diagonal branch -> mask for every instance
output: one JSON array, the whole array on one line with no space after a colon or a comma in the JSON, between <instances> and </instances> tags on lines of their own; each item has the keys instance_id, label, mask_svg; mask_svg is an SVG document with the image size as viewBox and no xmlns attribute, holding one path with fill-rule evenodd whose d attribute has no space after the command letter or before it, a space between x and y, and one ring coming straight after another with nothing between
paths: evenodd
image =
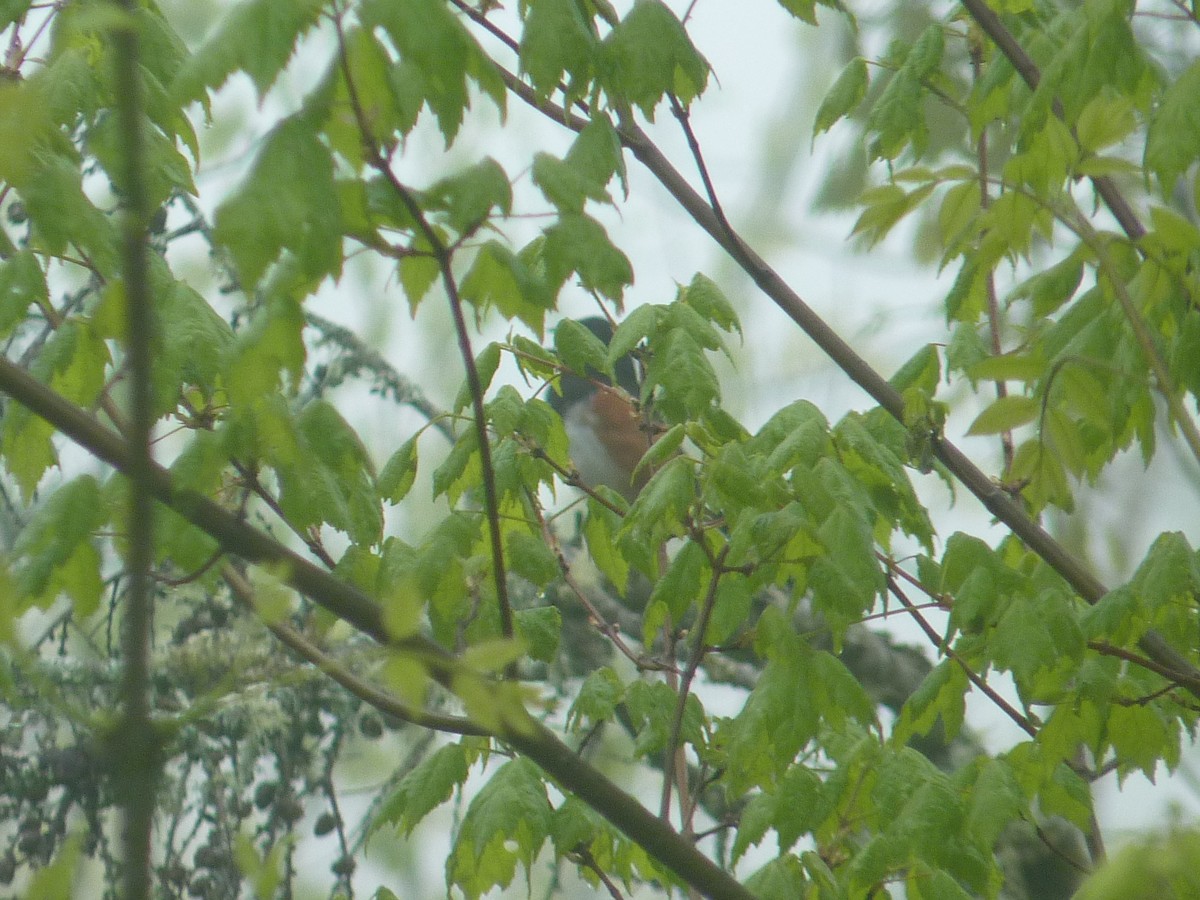
<instances>
[{"instance_id":1,"label":"diagonal branch","mask_svg":"<svg viewBox=\"0 0 1200 900\"><path fill-rule=\"evenodd\" d=\"M460 679L469 679L487 689L498 687L465 667L439 644L420 634L398 637L387 634L381 607L361 591L326 572L195 491L176 489L167 470L152 462L147 479L153 497L214 538L227 552L249 562L272 566L284 582L378 642L410 655L426 667L432 677L452 689ZM688 884L710 897L751 900L753 895L682 836L595 768L589 765L551 731L508 698L496 697L494 736L525 755ZM6 393L102 461L126 475L130 472L132 452L125 440L7 359L0 358L0 392Z\"/></svg>"},{"instance_id":2,"label":"diagonal branch","mask_svg":"<svg viewBox=\"0 0 1200 900\"><path fill-rule=\"evenodd\" d=\"M963 6L978 25L996 45L1031 89L1036 89L1041 79L1041 74L1036 64L985 0L961 0ZM1093 186L1130 240L1137 241L1145 235L1145 229L1126 199L1111 179L1106 176L1091 176ZM1056 103L1054 109L1056 115L1062 117L1061 106Z\"/></svg>"},{"instance_id":3,"label":"diagonal branch","mask_svg":"<svg viewBox=\"0 0 1200 900\"><path fill-rule=\"evenodd\" d=\"M742 240L735 230L725 228L707 201L699 195L640 128L628 121L617 128L622 143L659 181L702 229L710 235L776 305L785 312L846 374L891 415L903 423L904 406L900 394L845 341L791 288L784 279ZM1084 564L1025 513L1024 509L956 446L939 434L932 434L934 449L939 460L984 506L1048 564L1089 604L1097 603L1109 590ZM1180 684L1200 698L1200 671L1158 633L1151 630L1138 644L1155 661L1180 674ZM527 104L574 131L581 131L588 122L544 98L509 72L501 73L509 89Z\"/></svg>"}]
</instances>

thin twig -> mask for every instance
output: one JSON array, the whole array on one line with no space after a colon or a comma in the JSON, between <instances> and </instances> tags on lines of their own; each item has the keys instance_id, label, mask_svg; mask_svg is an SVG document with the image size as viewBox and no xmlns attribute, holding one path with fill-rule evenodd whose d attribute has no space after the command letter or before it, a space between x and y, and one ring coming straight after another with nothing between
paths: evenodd
<instances>
[{"instance_id":1,"label":"thin twig","mask_svg":"<svg viewBox=\"0 0 1200 900\"><path fill-rule=\"evenodd\" d=\"M509 596L500 522L498 494L495 480L482 387L463 311L463 304L452 268L452 252L429 222L424 211L410 190L399 181L388 162L381 156L368 119L362 107L347 56L340 11L333 17L339 48L339 61L346 84L348 99L361 135L365 159L385 180L413 218L418 230L433 252L438 264L453 320L470 393L482 475L485 514L487 519L493 570L493 579L502 635L511 639L514 634L513 612ZM515 661L507 667L508 676L516 677Z\"/></svg>"}]
</instances>

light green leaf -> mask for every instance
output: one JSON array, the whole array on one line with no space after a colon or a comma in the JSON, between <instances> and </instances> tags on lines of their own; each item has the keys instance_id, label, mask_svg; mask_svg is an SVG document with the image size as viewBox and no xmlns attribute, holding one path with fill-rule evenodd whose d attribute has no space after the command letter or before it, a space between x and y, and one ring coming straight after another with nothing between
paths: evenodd
<instances>
[{"instance_id":1,"label":"light green leaf","mask_svg":"<svg viewBox=\"0 0 1200 900\"><path fill-rule=\"evenodd\" d=\"M469 898L477 898L497 886L507 887L513 879L517 862L522 864L528 877L530 868L549 832L552 812L540 773L534 763L524 758L518 758L501 766L472 800L464 816L453 848L446 862L447 883L457 885Z\"/></svg>"},{"instance_id":2,"label":"light green leaf","mask_svg":"<svg viewBox=\"0 0 1200 900\"><path fill-rule=\"evenodd\" d=\"M857 56L841 72L819 107L814 121L813 138L828 130L839 120L853 111L864 99L868 85L868 72L865 60Z\"/></svg>"},{"instance_id":3,"label":"light green leaf","mask_svg":"<svg viewBox=\"0 0 1200 900\"><path fill-rule=\"evenodd\" d=\"M612 244L603 226L587 215L575 213L563 213L556 224L546 230L542 253L549 283L557 291L572 272L577 273L584 289L596 291L613 300L621 300L625 287L633 282L633 269L626 255Z\"/></svg>"},{"instance_id":4,"label":"light green leaf","mask_svg":"<svg viewBox=\"0 0 1200 900\"><path fill-rule=\"evenodd\" d=\"M598 43L594 24L584 17L581 5L571 0L537 0L528 4L529 11L525 19L519 50L522 72L528 75L534 87L543 97L547 97L557 89L564 72L570 79L568 97L582 96L592 72L592 60Z\"/></svg>"},{"instance_id":5,"label":"light green leaf","mask_svg":"<svg viewBox=\"0 0 1200 900\"><path fill-rule=\"evenodd\" d=\"M504 114L506 91L494 63L483 51L461 22L441 0L367 0L361 4L359 16L366 27L382 26L400 54L404 77L397 80L397 87L404 87L403 82L408 81L411 89L419 89L438 121L438 125L449 147L460 128L469 99L466 80L471 77Z\"/></svg>"},{"instance_id":6,"label":"light green leaf","mask_svg":"<svg viewBox=\"0 0 1200 900\"><path fill-rule=\"evenodd\" d=\"M420 193L427 209L442 211L444 222L461 235L472 232L483 225L496 209L502 216L511 213L512 190L507 176L501 166L489 157L461 172L440 180Z\"/></svg>"},{"instance_id":7,"label":"light green leaf","mask_svg":"<svg viewBox=\"0 0 1200 900\"><path fill-rule=\"evenodd\" d=\"M317 281L327 275L340 275L342 264L340 209L330 153L303 119L290 117L268 134L246 180L215 211L214 238L229 249L238 269L243 290L250 291L282 249L291 249L304 276Z\"/></svg>"},{"instance_id":8,"label":"light green leaf","mask_svg":"<svg viewBox=\"0 0 1200 900\"><path fill-rule=\"evenodd\" d=\"M514 573L523 577L538 587L545 587L561 575L558 557L543 540L525 531L512 531L507 535L505 543L509 565Z\"/></svg>"},{"instance_id":9,"label":"light green leaf","mask_svg":"<svg viewBox=\"0 0 1200 900\"><path fill-rule=\"evenodd\" d=\"M461 744L449 744L438 749L405 776L393 792L381 805L370 826L370 833L375 834L385 824L394 826L407 836L411 834L413 829L429 812L449 799L454 790L465 782L468 774L468 764L466 752Z\"/></svg>"},{"instance_id":10,"label":"light green leaf","mask_svg":"<svg viewBox=\"0 0 1200 900\"><path fill-rule=\"evenodd\" d=\"M999 398L991 403L985 410L978 415L967 431L968 435L980 435L1000 433L1012 430L1035 420L1041 411L1041 403L1037 398L1015 395Z\"/></svg>"},{"instance_id":11,"label":"light green leaf","mask_svg":"<svg viewBox=\"0 0 1200 900\"><path fill-rule=\"evenodd\" d=\"M872 159L895 159L905 147L911 145L914 155L919 157L923 153L927 138L927 128L922 107L925 90L922 82L940 67L944 46L943 25L935 23L928 25L909 52L899 70L891 78L868 118L867 128L877 135L869 151Z\"/></svg>"},{"instance_id":12,"label":"light green leaf","mask_svg":"<svg viewBox=\"0 0 1200 900\"><path fill-rule=\"evenodd\" d=\"M656 107L666 94L673 93L685 106L704 91L710 66L692 44L683 26L672 11L659 0L636 0L631 10L604 40L600 58L601 82L615 103L639 107L648 118L653 120Z\"/></svg>"},{"instance_id":13,"label":"light green leaf","mask_svg":"<svg viewBox=\"0 0 1200 900\"><path fill-rule=\"evenodd\" d=\"M214 34L182 66L170 90L182 106L203 99L207 91L221 87L234 71L243 70L251 77L261 100L290 59L299 39L318 22L325 0L291 0L282 4L276 0L245 0L228 12Z\"/></svg>"}]
</instances>

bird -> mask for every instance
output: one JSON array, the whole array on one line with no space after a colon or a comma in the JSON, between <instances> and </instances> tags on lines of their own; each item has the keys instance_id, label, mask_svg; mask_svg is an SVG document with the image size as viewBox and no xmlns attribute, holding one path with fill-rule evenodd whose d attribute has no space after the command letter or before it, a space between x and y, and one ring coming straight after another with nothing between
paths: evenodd
<instances>
[{"instance_id":1,"label":"bird","mask_svg":"<svg viewBox=\"0 0 1200 900\"><path fill-rule=\"evenodd\" d=\"M636 405L635 399L639 394L639 382L633 359L625 354L614 364L615 386L609 377L589 367L587 377L567 372L560 374L559 391L550 392L549 402L562 418L569 439L571 460L582 482L589 487L606 486L632 502L651 473L642 471L635 480L633 475L635 468L652 444L655 436ZM600 317L589 317L579 321L606 345L612 340L613 329L608 320Z\"/></svg>"}]
</instances>

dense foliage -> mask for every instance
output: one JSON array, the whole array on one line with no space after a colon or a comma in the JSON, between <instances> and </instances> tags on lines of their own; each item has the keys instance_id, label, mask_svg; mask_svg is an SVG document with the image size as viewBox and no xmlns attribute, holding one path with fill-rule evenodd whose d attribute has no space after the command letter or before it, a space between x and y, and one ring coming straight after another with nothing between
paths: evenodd
<instances>
[{"instance_id":1,"label":"dense foliage","mask_svg":"<svg viewBox=\"0 0 1200 900\"><path fill-rule=\"evenodd\" d=\"M857 147L838 177L862 183L855 234L869 246L914 216L952 280L943 342L918 349L890 381L871 369L740 236L723 211L688 118L714 79L687 28L693 5L647 0L237 0L193 47L168 7L146 2L2 0L8 50L0 86L0 308L4 550L0 578L6 715L0 728L0 880L28 896L61 897L88 864L111 896L288 896L305 877L303 846L335 843L326 890L402 894L405 864L391 853L443 804L456 810L443 870L453 891L474 898L524 876L570 895L584 881L616 898L682 889L713 897L1063 897L1088 880L1085 897L1197 892L1193 831L1151 838L1107 867L1089 786L1105 773L1158 775L1178 765L1200 712L1200 559L1181 532L1162 533L1125 584L1109 586L1039 523L1095 487L1121 452L1177 449L1191 472L1200 464L1200 233L1195 202L1200 139L1200 59L1188 58L1200 19L1187 3L965 1L855 21L853 7L830 1L818 18L858 52L832 84L812 127ZM878 405L832 422L810 401L788 401L752 434L725 409L711 357L741 332L738 310L702 272L656 302L623 309L635 271L597 211L626 202L632 166L644 168L702 231ZM458 400L441 411L362 337L306 310L306 299L345 275L351 257L387 268L415 317L437 302L450 311L456 342L428 356L463 373ZM576 473L564 425L546 399L563 373L606 372L632 352L642 376L638 405L659 437L642 464L650 479L633 501ZM268 98L302 40L315 85L270 124L240 179L217 197L198 196L199 124L215 116L211 95L241 72ZM470 117L504 117L519 105L572 135L565 153L536 152L520 177L485 155L413 178L403 164L413 128L433 121L450 148ZM963 500L973 493L1008 534L999 542L941 529L912 474L940 476ZM350 422L357 387L424 417L391 456L375 458ZM948 397L983 401L970 433L995 436L1002 467L985 473L944 434ZM1007 715L1025 738L988 754L963 727L969 692ZM390 747L365 814L346 812L347 756ZM565 296L588 296L619 324L609 344L555 310ZM638 124L674 116L692 155L671 162ZM881 612L909 616L929 639L923 653L871 628ZM714 715L703 685L740 689L740 712ZM818 26L814 2L782 0L774 13ZM207 273L179 264L182 241L207 247ZM509 321L506 340L482 345L479 326ZM386 867L360 872L368 845ZM655 785L637 800L618 784Z\"/></svg>"}]
</instances>

